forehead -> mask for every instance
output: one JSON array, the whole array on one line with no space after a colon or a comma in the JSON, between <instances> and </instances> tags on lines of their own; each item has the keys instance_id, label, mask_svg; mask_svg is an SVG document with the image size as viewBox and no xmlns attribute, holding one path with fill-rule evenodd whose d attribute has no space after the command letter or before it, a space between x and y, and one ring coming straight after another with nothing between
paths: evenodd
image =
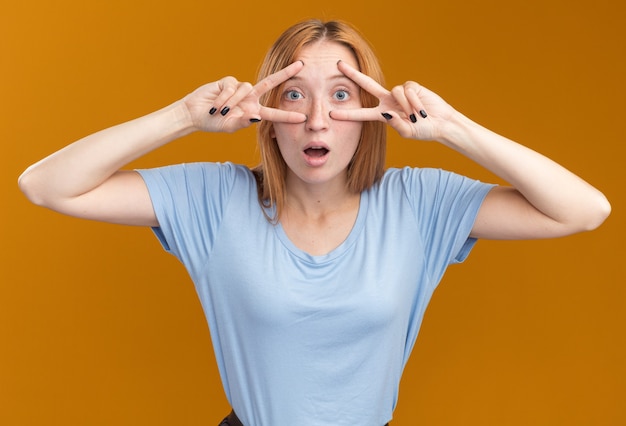
<instances>
[{"instance_id":1,"label":"forehead","mask_svg":"<svg viewBox=\"0 0 626 426\"><path fill-rule=\"evenodd\" d=\"M324 40L303 47L294 60L301 60L305 63L305 68L316 67L327 67L331 66L336 70L336 65L339 60L345 61L352 66L358 69L358 64L353 52L346 46L337 42Z\"/></svg>"}]
</instances>

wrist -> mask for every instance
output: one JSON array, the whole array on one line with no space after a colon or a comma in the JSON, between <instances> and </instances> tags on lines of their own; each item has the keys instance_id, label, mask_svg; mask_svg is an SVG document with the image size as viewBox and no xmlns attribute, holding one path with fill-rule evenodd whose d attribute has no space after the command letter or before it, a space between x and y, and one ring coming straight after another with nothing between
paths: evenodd
<instances>
[{"instance_id":1,"label":"wrist","mask_svg":"<svg viewBox=\"0 0 626 426\"><path fill-rule=\"evenodd\" d=\"M473 123L468 118L458 111L454 111L454 113L449 116L441 127L440 135L435 140L447 146L453 147L463 143L463 141L467 140L470 133L470 127Z\"/></svg>"},{"instance_id":2,"label":"wrist","mask_svg":"<svg viewBox=\"0 0 626 426\"><path fill-rule=\"evenodd\" d=\"M174 138L182 137L197 131L196 127L193 121L192 116L187 106L183 100L179 100L161 110L161 111L168 116L167 121L171 127L169 130Z\"/></svg>"}]
</instances>

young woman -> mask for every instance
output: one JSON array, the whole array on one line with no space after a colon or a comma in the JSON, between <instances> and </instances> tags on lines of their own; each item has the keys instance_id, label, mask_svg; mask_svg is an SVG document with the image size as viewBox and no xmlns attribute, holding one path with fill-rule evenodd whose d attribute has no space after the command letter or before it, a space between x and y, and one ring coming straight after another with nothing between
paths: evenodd
<instances>
[{"instance_id":1,"label":"young woman","mask_svg":"<svg viewBox=\"0 0 626 426\"><path fill-rule=\"evenodd\" d=\"M610 206L603 194L556 163L471 121L429 90L411 81L387 91L376 57L359 32L345 23L311 20L291 26L270 49L255 86L230 77L205 85L164 109L86 137L31 166L20 178L20 187L32 202L73 216L111 222L153 227L165 248L183 262L192 277L209 323L224 390L234 410L224 422L249 426L318 425L383 425L392 418L402 371L413 346L429 299L448 265L465 260L477 238L510 239L557 237L597 228L609 214ZM255 170L229 163L195 163L137 171L120 170L130 161L194 131L233 132L257 122L261 162ZM387 125L409 139L437 141L467 156L510 183L510 187L488 185L450 172L420 168L384 169Z\"/></svg>"}]
</instances>

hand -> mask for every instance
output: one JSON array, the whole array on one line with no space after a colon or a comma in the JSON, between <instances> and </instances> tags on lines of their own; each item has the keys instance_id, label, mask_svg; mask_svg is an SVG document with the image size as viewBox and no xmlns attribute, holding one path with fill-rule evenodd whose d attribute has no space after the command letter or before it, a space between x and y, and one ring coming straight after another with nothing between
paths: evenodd
<instances>
[{"instance_id":1,"label":"hand","mask_svg":"<svg viewBox=\"0 0 626 426\"><path fill-rule=\"evenodd\" d=\"M233 77L225 77L220 80L202 86L182 99L195 129L210 132L233 132L246 127L257 121L264 120L289 123L300 123L306 121L306 115L296 112L290 112L263 106L259 103L259 99L263 94L276 87L299 72L303 66L302 61L298 61L263 79L253 86L247 82L240 82Z\"/></svg>"},{"instance_id":2,"label":"hand","mask_svg":"<svg viewBox=\"0 0 626 426\"><path fill-rule=\"evenodd\" d=\"M338 120L361 121L382 121L387 123L399 133L402 137L420 140L441 140L444 126L456 111L436 94L415 82L409 81L402 85L396 86L390 91L386 89L370 77L360 72L343 61L339 61L337 66L340 71L366 91L379 99L379 106L368 108L337 110L331 111L331 118Z\"/></svg>"}]
</instances>

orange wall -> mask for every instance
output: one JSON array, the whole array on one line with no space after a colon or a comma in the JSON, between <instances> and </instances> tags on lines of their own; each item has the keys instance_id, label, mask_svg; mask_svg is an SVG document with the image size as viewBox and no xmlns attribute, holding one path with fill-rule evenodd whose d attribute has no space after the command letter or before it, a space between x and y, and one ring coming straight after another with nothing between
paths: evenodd
<instances>
[{"instance_id":1,"label":"orange wall","mask_svg":"<svg viewBox=\"0 0 626 426\"><path fill-rule=\"evenodd\" d=\"M533 242L481 242L465 265L452 267L435 296L404 379L394 425L607 425L626 424L626 383L623 185L626 110L624 3L576 0L377 2L368 7L335 0L254 2L147 1L27 0L3 4L0 14L0 114L3 134L0 179L3 202L0 212L0 425L128 425L215 424L228 409L220 387L205 322L191 284L179 262L163 252L149 230L101 224L67 218L30 205L16 189L16 177L30 163L88 133L161 107L205 82L230 74L251 81L267 47L285 26L308 16L339 17L353 22L367 34L379 53L390 86L412 78L431 88L473 119L555 158L605 191L615 208L612 216L598 232L558 240ZM153 166L182 161L225 160L254 164L256 158L251 130L227 136L195 135L151 154L132 166ZM434 144L405 141L391 135L389 164L444 167L488 181L494 178L455 153Z\"/></svg>"}]
</instances>

